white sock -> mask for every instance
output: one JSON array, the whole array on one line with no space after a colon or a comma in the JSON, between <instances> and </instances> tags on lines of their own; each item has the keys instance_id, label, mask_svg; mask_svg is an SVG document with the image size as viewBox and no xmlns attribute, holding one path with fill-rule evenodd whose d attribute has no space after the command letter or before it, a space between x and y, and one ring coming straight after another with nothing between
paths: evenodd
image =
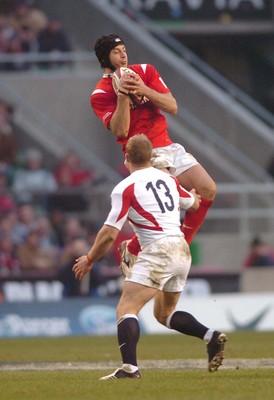
<instances>
[{"instance_id":1,"label":"white sock","mask_svg":"<svg viewBox=\"0 0 274 400\"><path fill-rule=\"evenodd\" d=\"M203 340L208 344L212 338L214 331L213 329L208 329L208 330L205 335L204 334Z\"/></svg>"},{"instance_id":2,"label":"white sock","mask_svg":"<svg viewBox=\"0 0 274 400\"><path fill-rule=\"evenodd\" d=\"M136 372L138 369L138 367L136 366L130 365L132 364L123 364L122 368L125 372L132 373Z\"/></svg>"}]
</instances>

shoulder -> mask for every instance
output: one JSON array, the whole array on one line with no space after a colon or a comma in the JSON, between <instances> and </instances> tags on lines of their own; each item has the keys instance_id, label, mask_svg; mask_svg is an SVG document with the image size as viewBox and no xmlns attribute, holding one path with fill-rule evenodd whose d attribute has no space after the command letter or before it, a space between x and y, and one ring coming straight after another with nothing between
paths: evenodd
<instances>
[{"instance_id":1,"label":"shoulder","mask_svg":"<svg viewBox=\"0 0 274 400\"><path fill-rule=\"evenodd\" d=\"M134 186L134 180L132 176L133 175L129 175L129 176L125 178L117 184L114 188L112 192L112 195L123 194L129 188Z\"/></svg>"},{"instance_id":2,"label":"shoulder","mask_svg":"<svg viewBox=\"0 0 274 400\"><path fill-rule=\"evenodd\" d=\"M112 91L112 82L111 78L101 78L97 83L91 95L91 96L98 95L102 95L107 94L111 89Z\"/></svg>"},{"instance_id":3,"label":"shoulder","mask_svg":"<svg viewBox=\"0 0 274 400\"><path fill-rule=\"evenodd\" d=\"M129 68L133 70L135 72L139 74L140 74L140 72L144 74L150 73L157 72L156 68L151 64L131 64L133 65L129 65Z\"/></svg>"}]
</instances>

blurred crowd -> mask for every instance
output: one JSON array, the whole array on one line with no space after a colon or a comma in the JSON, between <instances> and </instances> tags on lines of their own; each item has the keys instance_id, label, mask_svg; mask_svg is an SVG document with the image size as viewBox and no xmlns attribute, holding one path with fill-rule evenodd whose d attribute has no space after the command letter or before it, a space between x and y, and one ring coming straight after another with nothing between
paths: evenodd
<instances>
[{"instance_id":1,"label":"blurred crowd","mask_svg":"<svg viewBox=\"0 0 274 400\"><path fill-rule=\"evenodd\" d=\"M95 222L90 220L79 212L71 212L69 207L71 199L77 204L73 204L75 211L83 211L83 206L80 201L82 193L91 192L93 187L101 182L102 177L84 164L78 154L72 151L67 152L52 168L46 166L45 157L41 149L34 147L27 147L19 151L17 141L16 133L13 127L13 108L5 102L0 100L0 282L10 279L59 279L64 285L64 296L97 295L106 295L107 289L103 285L110 281L119 279L121 275L118 267L119 259L117 253L111 252L92 270L89 281L84 289L72 276L71 268L76 258L86 252L92 243L98 228ZM117 284L115 291L120 286Z\"/></svg>"},{"instance_id":2,"label":"blurred crowd","mask_svg":"<svg viewBox=\"0 0 274 400\"><path fill-rule=\"evenodd\" d=\"M50 168L45 152L37 146L18 144L17 135L13 122L15 111L11 105L0 99L0 300L3 299L3 284L9 280L46 280L59 279L64 285L64 296L104 296L117 293L120 289L121 274L118 267L120 260L117 250L110 251L92 270L87 282L81 284L75 280L71 270L76 258L86 252L91 245L97 232L98 221L89 220L84 212L89 206L85 193L92 193L92 188L103 180L99 174L85 165L77 153L69 151ZM0 72L36 70L68 67L72 64L57 58L59 54L73 50L69 36L65 31L58 15L48 14L38 7L35 0L0 0ZM54 58L35 61L21 57L29 53L42 54L51 54Z\"/></svg>"},{"instance_id":3,"label":"blurred crowd","mask_svg":"<svg viewBox=\"0 0 274 400\"><path fill-rule=\"evenodd\" d=\"M247 255L245 259L244 260L244 267L246 268L261 267L274 267L274 248L270 245L262 240L261 238L256 236L257 237L254 237L250 244L250 247Z\"/></svg>"},{"instance_id":4,"label":"blurred crowd","mask_svg":"<svg viewBox=\"0 0 274 400\"><path fill-rule=\"evenodd\" d=\"M60 67L70 65L70 63L56 60L49 62L32 62L24 60L20 55L30 53L50 53L57 57L59 53L68 52L72 50L72 46L69 38L63 27L58 15L48 15L42 10L35 6L35 1L27 0L6 0L0 3L0 54L13 55L17 56L16 61L8 60L0 63L0 71L23 71L35 68L44 69Z\"/></svg>"}]
</instances>

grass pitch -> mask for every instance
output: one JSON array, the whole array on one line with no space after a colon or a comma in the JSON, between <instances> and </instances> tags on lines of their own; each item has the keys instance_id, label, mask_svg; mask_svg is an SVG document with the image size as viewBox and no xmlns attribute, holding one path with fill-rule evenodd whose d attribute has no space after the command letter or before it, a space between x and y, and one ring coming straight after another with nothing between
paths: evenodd
<instances>
[{"instance_id":1,"label":"grass pitch","mask_svg":"<svg viewBox=\"0 0 274 400\"><path fill-rule=\"evenodd\" d=\"M207 365L205 345L197 339L177 334L171 335L141 336L138 348L138 356L142 379L136 380L98 381L101 376L109 373L121 365L120 355L116 337L85 337L6 339L0 339L0 398L4 400L75 400L97 399L128 400L162 400L192 399L199 400L248 400L272 400L274 391L274 332L240 332L228 334L229 339L226 345L224 364L217 373L207 373Z\"/></svg>"}]
</instances>

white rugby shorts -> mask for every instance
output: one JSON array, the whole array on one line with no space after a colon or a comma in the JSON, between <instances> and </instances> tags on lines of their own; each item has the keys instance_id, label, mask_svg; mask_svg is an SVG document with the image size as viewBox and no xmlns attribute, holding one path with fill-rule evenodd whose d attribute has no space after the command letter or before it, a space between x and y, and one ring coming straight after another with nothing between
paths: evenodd
<instances>
[{"instance_id":1,"label":"white rugby shorts","mask_svg":"<svg viewBox=\"0 0 274 400\"><path fill-rule=\"evenodd\" d=\"M139 253L136 261L125 280L125 281L129 281L168 292L181 292L185 286L191 263L191 256L189 247L183 236L167 236L149 244Z\"/></svg>"},{"instance_id":2,"label":"white rugby shorts","mask_svg":"<svg viewBox=\"0 0 274 400\"><path fill-rule=\"evenodd\" d=\"M177 143L174 143L168 146L154 148L152 154L154 157L158 155L172 163L176 170L172 175L176 177L193 166L199 164L197 160L191 154L186 152L185 148L181 145Z\"/></svg>"}]
</instances>

